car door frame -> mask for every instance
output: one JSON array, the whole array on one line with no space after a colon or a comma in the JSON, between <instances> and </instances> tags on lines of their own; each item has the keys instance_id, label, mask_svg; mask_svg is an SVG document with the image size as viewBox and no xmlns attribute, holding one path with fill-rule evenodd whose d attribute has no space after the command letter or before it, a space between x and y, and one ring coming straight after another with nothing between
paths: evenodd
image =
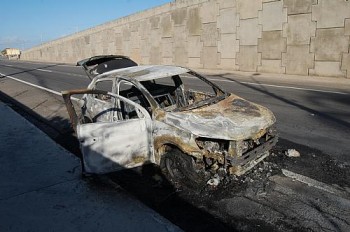
<instances>
[{"instance_id":1,"label":"car door frame","mask_svg":"<svg viewBox=\"0 0 350 232\"><path fill-rule=\"evenodd\" d=\"M117 94L101 90L91 89L80 89L76 90L64 91L62 93L70 118L73 127L77 134L81 147L83 155L82 159L83 163L83 171L86 173L93 173L100 174L109 172L113 171L117 171L126 168L130 168L142 165L148 162L155 163L154 149L153 145L152 128L152 120L147 110L138 104L124 97ZM108 127L116 127L120 125L128 123L136 125L138 120L140 123L144 123L146 136L147 140L147 145L146 150L147 154L138 154L137 159L141 155L148 157L144 160L141 159L137 160L133 160L135 165L124 165L126 166L111 165L107 168L103 167L99 168L100 167L91 167L94 165L89 165L84 158L84 156L88 157L87 156L86 148L83 143L88 139L91 144L96 143L98 139L104 139L102 135L97 135L96 138L82 138L81 139L82 127L89 127L89 124L96 124L93 127L98 124L100 124L96 127L104 127L108 129ZM136 110L139 117L135 119L119 120L114 121L110 122L106 122L84 123L80 121L73 104L71 96L77 94L100 94L109 95L115 98L116 101L122 101L128 104L133 106ZM139 136L142 131L134 132L135 136ZM108 159L104 161L109 161L113 162L112 157L105 157ZM118 130L109 130L109 132L118 133ZM103 156L102 152L100 155ZM96 150L94 154L96 155ZM80 140L84 139L84 141Z\"/></svg>"}]
</instances>

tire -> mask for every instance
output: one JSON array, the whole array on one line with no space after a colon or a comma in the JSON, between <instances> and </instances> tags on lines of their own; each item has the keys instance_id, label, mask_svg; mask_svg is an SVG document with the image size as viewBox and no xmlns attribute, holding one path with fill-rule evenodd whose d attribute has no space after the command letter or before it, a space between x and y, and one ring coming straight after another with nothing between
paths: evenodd
<instances>
[{"instance_id":1,"label":"tire","mask_svg":"<svg viewBox=\"0 0 350 232\"><path fill-rule=\"evenodd\" d=\"M177 149L172 149L163 155L160 163L160 167L165 176L172 182L175 184L179 184L184 185L188 187L194 187L203 182L203 179L196 169L195 163L193 158Z\"/></svg>"}]
</instances>

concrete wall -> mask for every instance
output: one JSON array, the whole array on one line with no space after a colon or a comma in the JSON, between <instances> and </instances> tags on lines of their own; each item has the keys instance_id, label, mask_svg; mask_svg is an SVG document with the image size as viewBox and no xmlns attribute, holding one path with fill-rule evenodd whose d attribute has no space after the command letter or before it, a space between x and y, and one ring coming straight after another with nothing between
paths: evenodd
<instances>
[{"instance_id":1,"label":"concrete wall","mask_svg":"<svg viewBox=\"0 0 350 232\"><path fill-rule=\"evenodd\" d=\"M303 75L312 75L346 77L350 78L350 55L349 51L350 29L350 1L346 0L177 0L171 3L110 22L42 45L23 52L22 59L56 62L73 62L93 55L108 54L121 54L129 56L141 64L173 64L196 68L281 73Z\"/></svg>"}]
</instances>

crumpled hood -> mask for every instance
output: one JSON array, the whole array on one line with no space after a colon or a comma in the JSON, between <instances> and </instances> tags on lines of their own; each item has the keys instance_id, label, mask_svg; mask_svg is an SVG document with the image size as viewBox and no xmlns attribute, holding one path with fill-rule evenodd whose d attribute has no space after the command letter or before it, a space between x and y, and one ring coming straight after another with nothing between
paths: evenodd
<instances>
[{"instance_id":1,"label":"crumpled hood","mask_svg":"<svg viewBox=\"0 0 350 232\"><path fill-rule=\"evenodd\" d=\"M250 138L261 130L274 124L276 120L272 112L266 108L257 104L245 100L235 95L231 94L229 97L215 104L201 108L180 112L168 112L165 117L165 123L186 131L188 131L198 136L218 139L233 140L240 140Z\"/></svg>"}]
</instances>

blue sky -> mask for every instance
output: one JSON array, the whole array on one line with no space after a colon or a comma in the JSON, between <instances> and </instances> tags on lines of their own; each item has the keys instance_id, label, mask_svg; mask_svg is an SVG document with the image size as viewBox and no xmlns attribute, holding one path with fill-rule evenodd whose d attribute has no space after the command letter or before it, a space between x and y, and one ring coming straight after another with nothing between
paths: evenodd
<instances>
[{"instance_id":1,"label":"blue sky","mask_svg":"<svg viewBox=\"0 0 350 232\"><path fill-rule=\"evenodd\" d=\"M0 51L7 47L14 47L22 49L26 49L47 41L59 38L100 24L150 8L171 2L173 0L0 0L0 7L1 11L0 18Z\"/></svg>"}]
</instances>

